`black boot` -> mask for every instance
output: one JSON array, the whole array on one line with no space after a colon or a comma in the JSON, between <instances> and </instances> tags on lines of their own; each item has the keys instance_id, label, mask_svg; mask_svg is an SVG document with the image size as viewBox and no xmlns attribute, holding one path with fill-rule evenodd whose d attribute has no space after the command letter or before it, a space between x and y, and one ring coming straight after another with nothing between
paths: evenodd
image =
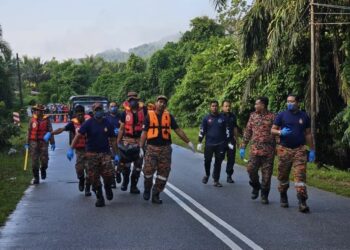
<instances>
[{"instance_id":1,"label":"black boot","mask_svg":"<svg viewBox=\"0 0 350 250\"><path fill-rule=\"evenodd\" d=\"M250 180L249 184L253 187L251 198L251 199L255 200L256 199L259 197L259 190L261 189L260 184L261 183L252 183Z\"/></svg>"},{"instance_id":2,"label":"black boot","mask_svg":"<svg viewBox=\"0 0 350 250\"><path fill-rule=\"evenodd\" d=\"M86 184L85 187L85 196L87 197L92 195L90 189L91 185L90 184Z\"/></svg>"},{"instance_id":3,"label":"black boot","mask_svg":"<svg viewBox=\"0 0 350 250\"><path fill-rule=\"evenodd\" d=\"M116 182L114 176L112 182L110 185L111 188L116 189Z\"/></svg>"},{"instance_id":4,"label":"black boot","mask_svg":"<svg viewBox=\"0 0 350 250\"><path fill-rule=\"evenodd\" d=\"M134 170L131 176L131 180L130 193L135 194L140 194L140 191L137 186L138 181L139 177L139 173L138 173L135 171Z\"/></svg>"},{"instance_id":5,"label":"black boot","mask_svg":"<svg viewBox=\"0 0 350 250\"><path fill-rule=\"evenodd\" d=\"M289 206L287 192L281 192L280 195L280 206L284 208L288 208Z\"/></svg>"},{"instance_id":6,"label":"black boot","mask_svg":"<svg viewBox=\"0 0 350 250\"><path fill-rule=\"evenodd\" d=\"M121 173L120 172L116 172L116 181L118 184L121 183Z\"/></svg>"},{"instance_id":7,"label":"black boot","mask_svg":"<svg viewBox=\"0 0 350 250\"><path fill-rule=\"evenodd\" d=\"M39 170L33 170L33 175L32 184L35 185L39 184L40 183L39 176Z\"/></svg>"},{"instance_id":8,"label":"black boot","mask_svg":"<svg viewBox=\"0 0 350 250\"><path fill-rule=\"evenodd\" d=\"M309 213L310 211L310 210L306 203L307 198L306 197L299 194L297 194L297 196L299 203L299 211L303 213Z\"/></svg>"},{"instance_id":9,"label":"black boot","mask_svg":"<svg viewBox=\"0 0 350 250\"><path fill-rule=\"evenodd\" d=\"M112 200L113 198L113 193L112 189L110 185L105 185L105 191L107 200Z\"/></svg>"},{"instance_id":10,"label":"black boot","mask_svg":"<svg viewBox=\"0 0 350 250\"><path fill-rule=\"evenodd\" d=\"M233 181L232 176L227 176L227 183L234 183L234 179Z\"/></svg>"},{"instance_id":11,"label":"black boot","mask_svg":"<svg viewBox=\"0 0 350 250\"><path fill-rule=\"evenodd\" d=\"M130 175L130 170L126 170L128 171L124 171L123 174L123 180L121 188L122 191L126 191L128 187Z\"/></svg>"},{"instance_id":12,"label":"black boot","mask_svg":"<svg viewBox=\"0 0 350 250\"><path fill-rule=\"evenodd\" d=\"M41 168L41 178L42 180L46 179L47 173L45 168Z\"/></svg>"},{"instance_id":13,"label":"black boot","mask_svg":"<svg viewBox=\"0 0 350 250\"><path fill-rule=\"evenodd\" d=\"M269 204L268 196L269 194L269 190L265 189L262 189L261 192L261 203L264 204Z\"/></svg>"},{"instance_id":14,"label":"black boot","mask_svg":"<svg viewBox=\"0 0 350 250\"><path fill-rule=\"evenodd\" d=\"M154 187L152 190L152 203L158 204L162 204L162 200L159 198L159 194L160 194Z\"/></svg>"},{"instance_id":15,"label":"black boot","mask_svg":"<svg viewBox=\"0 0 350 250\"><path fill-rule=\"evenodd\" d=\"M102 191L102 187L100 185L96 190L96 194L97 200L95 204L96 207L103 207L105 206L105 202Z\"/></svg>"},{"instance_id":16,"label":"black boot","mask_svg":"<svg viewBox=\"0 0 350 250\"><path fill-rule=\"evenodd\" d=\"M84 176L80 176L82 177L79 177L79 182L78 187L80 192L83 192L84 190L85 181L85 177Z\"/></svg>"},{"instance_id":17,"label":"black boot","mask_svg":"<svg viewBox=\"0 0 350 250\"><path fill-rule=\"evenodd\" d=\"M147 202L150 198L150 192L151 194L150 189L145 189L143 195L144 200L147 200Z\"/></svg>"}]
</instances>

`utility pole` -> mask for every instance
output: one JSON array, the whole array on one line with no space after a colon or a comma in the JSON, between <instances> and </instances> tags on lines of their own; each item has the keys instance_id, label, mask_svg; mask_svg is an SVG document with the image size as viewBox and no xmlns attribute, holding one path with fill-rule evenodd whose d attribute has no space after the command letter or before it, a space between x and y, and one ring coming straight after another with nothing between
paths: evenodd
<instances>
[{"instance_id":1,"label":"utility pole","mask_svg":"<svg viewBox=\"0 0 350 250\"><path fill-rule=\"evenodd\" d=\"M314 146L316 149L316 124L315 126L316 120L316 94L317 88L316 90L315 73L315 30L314 9L314 0L310 0L310 17L311 23L310 21L311 35L311 39L310 43L311 47L311 67L310 71L311 71L310 81L311 107L310 114L311 112L311 131L313 138L314 142Z\"/></svg>"},{"instance_id":2,"label":"utility pole","mask_svg":"<svg viewBox=\"0 0 350 250\"><path fill-rule=\"evenodd\" d=\"M18 53L16 53L17 68L18 80L19 87L20 101L20 106L23 107L23 101L22 88L21 75L20 71L19 60Z\"/></svg>"}]
</instances>

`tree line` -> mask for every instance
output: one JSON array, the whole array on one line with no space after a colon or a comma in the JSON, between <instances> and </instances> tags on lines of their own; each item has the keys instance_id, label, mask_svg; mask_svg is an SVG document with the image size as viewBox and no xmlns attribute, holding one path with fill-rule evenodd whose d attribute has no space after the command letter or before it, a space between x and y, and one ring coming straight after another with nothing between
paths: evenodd
<instances>
[{"instance_id":1,"label":"tree line","mask_svg":"<svg viewBox=\"0 0 350 250\"><path fill-rule=\"evenodd\" d=\"M270 110L277 113L285 108L287 94L292 93L299 95L303 101L303 107L307 112L310 108L310 38L308 12L309 8L308 1L302 0L289 1L257 0L250 7L242 0L215 1L219 17L215 20L205 17L198 17L191 20L190 29L183 33L179 42L170 42L147 59L132 54L126 63L107 62L100 58L92 56L77 60L66 60L60 63L54 59L44 62L39 58L22 57L20 62L26 103L38 101L45 103L66 102L71 95L86 94L102 95L120 103L124 100L127 92L131 90L137 91L145 102L153 101L157 95L164 94L170 98L169 108L183 126L189 127L198 126L199 122L208 109L209 101L216 99L220 101L227 99L232 101L234 113L237 115L239 127L243 129L252 110L255 97L266 96L270 99ZM316 136L318 161L322 164L331 164L343 169L350 165L350 91L350 25L341 26L319 26L316 31L317 79L317 132ZM0 68L1 100L8 109L16 103L13 92L16 82L14 60L8 45L1 39L1 43L7 46L1 46ZM37 98L28 96L31 89L40 93ZM349 19L349 14L338 17L344 22ZM330 10L319 8L320 13Z\"/></svg>"}]
</instances>

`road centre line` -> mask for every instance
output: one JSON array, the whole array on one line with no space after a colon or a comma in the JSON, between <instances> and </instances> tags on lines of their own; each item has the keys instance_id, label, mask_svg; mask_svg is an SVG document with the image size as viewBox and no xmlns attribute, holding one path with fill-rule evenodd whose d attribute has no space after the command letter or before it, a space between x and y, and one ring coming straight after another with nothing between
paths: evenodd
<instances>
[{"instance_id":1,"label":"road centre line","mask_svg":"<svg viewBox=\"0 0 350 250\"><path fill-rule=\"evenodd\" d=\"M209 217L215 221L229 231L234 235L241 240L246 244L253 249L258 250L263 250L263 248L258 245L236 229L220 218L206 208L191 197L167 181L167 185L177 193L192 204Z\"/></svg>"},{"instance_id":2,"label":"road centre line","mask_svg":"<svg viewBox=\"0 0 350 250\"><path fill-rule=\"evenodd\" d=\"M231 249L238 250L242 249L235 243L225 234L212 224L204 218L201 216L187 205L180 199L168 189L165 189L164 192L166 194L188 213L193 217L211 232Z\"/></svg>"}]
</instances>

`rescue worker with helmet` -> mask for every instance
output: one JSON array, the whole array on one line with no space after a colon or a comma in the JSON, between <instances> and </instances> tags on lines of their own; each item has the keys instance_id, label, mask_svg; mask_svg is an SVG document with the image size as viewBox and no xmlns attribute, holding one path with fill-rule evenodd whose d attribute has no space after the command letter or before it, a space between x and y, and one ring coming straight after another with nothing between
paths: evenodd
<instances>
[{"instance_id":1,"label":"rescue worker with helmet","mask_svg":"<svg viewBox=\"0 0 350 250\"><path fill-rule=\"evenodd\" d=\"M126 191L130 180L131 164L133 162L133 169L131 174L131 178L130 193L139 194L140 190L138 189L137 185L140 175L142 169L143 157L140 157L139 151L140 137L142 132L142 128L145 116L148 115L144 108L143 103L140 103L136 92L129 92L127 100L123 104L125 111L121 114L120 121L120 127L118 136L117 140L117 144L119 148L119 152L121 157L119 165L119 170L123 176L123 180L121 188L122 191Z\"/></svg>"},{"instance_id":2,"label":"rescue worker with helmet","mask_svg":"<svg viewBox=\"0 0 350 250\"><path fill-rule=\"evenodd\" d=\"M40 184L39 175L39 168L41 173L41 179L46 179L49 158L48 153L48 143L44 139L45 134L52 131L52 125L49 119L49 116L44 115L45 108L43 104L38 104L34 106L33 105L32 109L34 113L29 123L28 130L27 139L27 143L25 144L25 148L30 150L31 161L33 176L32 184ZM54 151L55 149L55 143L54 136L50 138L51 149Z\"/></svg>"},{"instance_id":3,"label":"rescue worker with helmet","mask_svg":"<svg viewBox=\"0 0 350 250\"><path fill-rule=\"evenodd\" d=\"M90 189L91 185L88 177L87 166L85 155L86 137L84 136L79 139L74 148L76 155L76 162L75 166L77 177L79 181L78 187L80 192L83 192L85 189L85 196L91 196L91 192ZM90 116L85 114L85 108L81 105L77 105L74 109L74 115L70 122L65 126L61 128L56 129L51 133L47 133L45 140L48 140L52 135L56 135L60 134L65 131L70 132L73 138L82 125L85 121L91 118ZM73 153L73 149L69 149L67 153L67 157L70 162L72 158Z\"/></svg>"},{"instance_id":4,"label":"rescue worker with helmet","mask_svg":"<svg viewBox=\"0 0 350 250\"><path fill-rule=\"evenodd\" d=\"M151 188L152 190L152 202L156 204L161 204L162 202L159 195L164 189L168 179L171 168L171 156L172 152L171 143L171 129L173 129L178 136L190 147L193 152L195 152L193 144L179 127L174 118L166 109L168 99L164 96L158 96L156 101L155 110L149 110L144 122L142 136L141 134L140 149L140 157L143 157L144 152L143 149L147 140L145 160L143 172L144 174L144 192L143 197L145 200L149 200L151 195ZM157 172L155 184L153 186L153 176L155 172Z\"/></svg>"},{"instance_id":5,"label":"rescue worker with helmet","mask_svg":"<svg viewBox=\"0 0 350 250\"><path fill-rule=\"evenodd\" d=\"M71 144L71 148L69 157L73 158L73 150L81 138L85 136L87 137L86 146L86 162L87 160L89 178L96 193L97 200L95 204L96 207L101 207L105 206L105 202L102 190L102 184L100 178L102 175L106 196L108 200L113 200L113 192L111 186L114 176L113 174L114 170L112 164L112 159L110 149L110 145L112 145L113 153L116 156L117 149L113 125L104 117L103 107L101 103L95 103L93 106L93 117L82 124Z\"/></svg>"}]
</instances>

